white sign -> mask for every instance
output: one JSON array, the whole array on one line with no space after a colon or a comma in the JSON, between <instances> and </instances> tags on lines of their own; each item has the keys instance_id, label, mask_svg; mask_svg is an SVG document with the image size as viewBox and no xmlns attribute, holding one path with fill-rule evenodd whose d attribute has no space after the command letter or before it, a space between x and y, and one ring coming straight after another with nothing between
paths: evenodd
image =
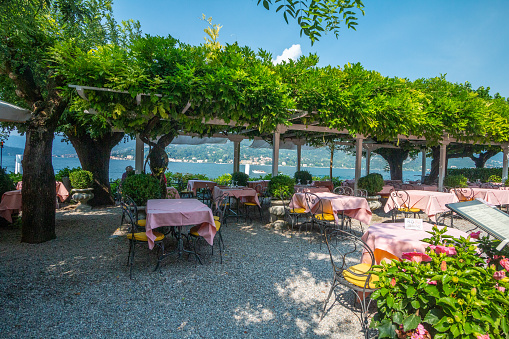
<instances>
[{"instance_id":1,"label":"white sign","mask_svg":"<svg viewBox=\"0 0 509 339\"><path fill-rule=\"evenodd\" d=\"M423 223L422 219L405 218L405 229L416 230L423 230Z\"/></svg>"}]
</instances>

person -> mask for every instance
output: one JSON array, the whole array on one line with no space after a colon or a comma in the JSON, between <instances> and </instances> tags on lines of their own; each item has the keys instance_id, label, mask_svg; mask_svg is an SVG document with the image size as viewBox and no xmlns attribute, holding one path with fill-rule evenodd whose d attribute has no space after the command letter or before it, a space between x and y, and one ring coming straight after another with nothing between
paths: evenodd
<instances>
[{"instance_id":1,"label":"person","mask_svg":"<svg viewBox=\"0 0 509 339\"><path fill-rule=\"evenodd\" d=\"M123 182L127 177L129 175L134 171L132 166L128 166L126 167L126 171L127 172L123 173L121 180Z\"/></svg>"}]
</instances>

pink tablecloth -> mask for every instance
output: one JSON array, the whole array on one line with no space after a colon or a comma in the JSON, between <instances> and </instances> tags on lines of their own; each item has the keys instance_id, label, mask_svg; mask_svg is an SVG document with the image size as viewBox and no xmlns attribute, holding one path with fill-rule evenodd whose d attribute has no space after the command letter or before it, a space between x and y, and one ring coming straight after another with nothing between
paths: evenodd
<instances>
[{"instance_id":1,"label":"pink tablecloth","mask_svg":"<svg viewBox=\"0 0 509 339\"><path fill-rule=\"evenodd\" d=\"M326 187L330 190L328 191L333 191L334 187L334 183L333 185L332 181L313 181L312 184L312 186L319 187Z\"/></svg>"},{"instance_id":2,"label":"pink tablecloth","mask_svg":"<svg viewBox=\"0 0 509 339\"><path fill-rule=\"evenodd\" d=\"M450 203L454 203L459 201L455 194L451 193L447 193L421 190L408 190L407 192L410 198L409 208L418 208L426 213L430 219L434 220L436 214L448 211L450 210L445 205ZM400 199L396 199L396 205L393 200L390 196L383 210L387 213L395 207L401 208L403 203Z\"/></svg>"},{"instance_id":3,"label":"pink tablecloth","mask_svg":"<svg viewBox=\"0 0 509 339\"><path fill-rule=\"evenodd\" d=\"M197 233L204 238L208 243L212 245L216 230L212 210L207 206L201 202L195 199L153 199L147 201L146 212L146 232L150 249L154 248L154 241L156 237L153 233L154 229L164 226L174 226L201 225Z\"/></svg>"},{"instance_id":4,"label":"pink tablecloth","mask_svg":"<svg viewBox=\"0 0 509 339\"><path fill-rule=\"evenodd\" d=\"M432 225L423 221L423 230L408 230L404 228L404 223L386 223L374 224L369 227L362 237L362 239L369 247L374 252L378 250L384 251L401 259L403 252L420 252L424 253L426 248L429 244L420 241L425 238L429 238L431 235L425 231L432 231ZM450 227L445 234L458 238L462 236L467 237L467 233ZM378 264L385 257L375 252L375 258ZM362 262L366 263L370 263L369 255L367 253L363 255Z\"/></svg>"},{"instance_id":5,"label":"pink tablecloth","mask_svg":"<svg viewBox=\"0 0 509 339\"><path fill-rule=\"evenodd\" d=\"M61 202L65 201L68 198L69 194L69 193L62 182L56 181L56 193ZM16 190L21 190L22 188L22 181L19 181L16 186Z\"/></svg>"},{"instance_id":6,"label":"pink tablecloth","mask_svg":"<svg viewBox=\"0 0 509 339\"><path fill-rule=\"evenodd\" d=\"M175 187L169 186L171 187L167 187L167 198L172 199L180 199L180 196L178 191Z\"/></svg>"},{"instance_id":7,"label":"pink tablecloth","mask_svg":"<svg viewBox=\"0 0 509 339\"><path fill-rule=\"evenodd\" d=\"M295 192L298 193L303 193L307 192L312 193L324 193L330 192L329 188L325 187L319 187L307 186L295 185L294 188Z\"/></svg>"},{"instance_id":8,"label":"pink tablecloth","mask_svg":"<svg viewBox=\"0 0 509 339\"><path fill-rule=\"evenodd\" d=\"M369 224L371 220L372 214L366 199L365 198L341 195L336 195L338 194L323 192L325 193L314 193L322 200L323 210L324 213L334 214L336 222L339 222L337 212L343 212L347 216L365 223ZM295 193L290 204L290 208L305 208L307 212L310 212L306 202L304 193ZM313 212L322 212L315 210L318 206L318 201L311 201L311 208Z\"/></svg>"},{"instance_id":9,"label":"pink tablecloth","mask_svg":"<svg viewBox=\"0 0 509 339\"><path fill-rule=\"evenodd\" d=\"M225 194L232 196L238 199L242 202L251 202L256 203L260 208L261 206L259 200L258 195L255 189L244 187L246 188L222 188L215 186L213 192L213 199L215 200L219 197Z\"/></svg>"},{"instance_id":10,"label":"pink tablecloth","mask_svg":"<svg viewBox=\"0 0 509 339\"><path fill-rule=\"evenodd\" d=\"M11 214L21 211L22 205L22 199L21 190L16 190L14 191L9 191L4 193L1 200L0 205L0 216L7 220L8 222L12 223L12 219Z\"/></svg>"},{"instance_id":11,"label":"pink tablecloth","mask_svg":"<svg viewBox=\"0 0 509 339\"><path fill-rule=\"evenodd\" d=\"M393 189L394 191L394 186L390 185L384 185L381 191L376 194L383 196L388 196Z\"/></svg>"},{"instance_id":12,"label":"pink tablecloth","mask_svg":"<svg viewBox=\"0 0 509 339\"><path fill-rule=\"evenodd\" d=\"M187 186L188 190L193 191L193 192L196 197L197 191L198 189L209 188L212 190L215 185L216 187L217 183L216 182L204 180L189 180Z\"/></svg>"},{"instance_id":13,"label":"pink tablecloth","mask_svg":"<svg viewBox=\"0 0 509 339\"><path fill-rule=\"evenodd\" d=\"M472 187L474 194L474 198L480 198L491 204L496 206L505 205L509 204L509 190L505 189L496 189L480 188L476 188Z\"/></svg>"}]
</instances>

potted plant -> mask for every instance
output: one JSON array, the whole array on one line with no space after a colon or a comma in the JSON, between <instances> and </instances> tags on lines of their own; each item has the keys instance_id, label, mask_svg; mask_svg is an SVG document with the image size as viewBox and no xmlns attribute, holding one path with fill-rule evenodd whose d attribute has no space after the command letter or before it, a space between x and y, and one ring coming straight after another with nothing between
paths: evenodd
<instances>
[{"instance_id":1,"label":"potted plant","mask_svg":"<svg viewBox=\"0 0 509 339\"><path fill-rule=\"evenodd\" d=\"M91 207L87 205L88 200L92 199L95 195L92 193L93 189L91 186L93 179L93 175L90 171L82 170L78 170L70 173L69 178L73 189L71 190L72 198L73 199L78 201L78 205L75 210L82 211L91 210Z\"/></svg>"},{"instance_id":2,"label":"potted plant","mask_svg":"<svg viewBox=\"0 0 509 339\"><path fill-rule=\"evenodd\" d=\"M136 174L128 176L122 184L122 194L128 196L133 199L136 204L138 208L142 208L142 206L146 206L147 201L151 199L161 199L161 190L160 185L157 179L151 175L141 173L143 174Z\"/></svg>"},{"instance_id":3,"label":"potted plant","mask_svg":"<svg viewBox=\"0 0 509 339\"><path fill-rule=\"evenodd\" d=\"M232 175L232 183L233 183L237 186L247 186L249 177L246 173L242 172L234 172Z\"/></svg>"},{"instance_id":4,"label":"potted plant","mask_svg":"<svg viewBox=\"0 0 509 339\"><path fill-rule=\"evenodd\" d=\"M301 170L303 171L296 171L294 175L295 182L304 185L311 184L311 183L313 180L312 176L310 172L305 170Z\"/></svg>"},{"instance_id":5,"label":"potted plant","mask_svg":"<svg viewBox=\"0 0 509 339\"><path fill-rule=\"evenodd\" d=\"M382 190L384 185L384 181L382 175L378 173L371 173L363 177L359 178L358 183L358 188L366 190L368 194L367 198L369 206L371 210L375 210L381 207L383 205L380 201L381 196L377 194Z\"/></svg>"},{"instance_id":6,"label":"potted plant","mask_svg":"<svg viewBox=\"0 0 509 339\"><path fill-rule=\"evenodd\" d=\"M271 197L271 207L269 208L270 218L271 223L274 223L280 220L284 220L285 212L285 206L284 201L280 200L280 197L287 197L289 198L293 195L295 182L294 179L289 176L280 174L280 175L272 177L269 182L267 190Z\"/></svg>"}]
</instances>

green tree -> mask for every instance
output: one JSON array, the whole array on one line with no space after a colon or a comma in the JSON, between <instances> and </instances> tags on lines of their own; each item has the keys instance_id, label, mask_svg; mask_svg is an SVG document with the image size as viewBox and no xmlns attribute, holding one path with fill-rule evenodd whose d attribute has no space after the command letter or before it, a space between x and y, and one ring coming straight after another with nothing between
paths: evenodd
<instances>
[{"instance_id":1,"label":"green tree","mask_svg":"<svg viewBox=\"0 0 509 339\"><path fill-rule=\"evenodd\" d=\"M49 57L50 50L59 42L72 40L87 41L86 36L103 25L111 8L110 0L89 0L73 1L69 0L49 1L10 0L2 2L0 9L0 79L2 97L16 98L16 103L33 111L32 118L22 127L26 132L26 143L23 164L24 172L22 230L22 241L32 243L42 242L55 238L55 203L54 172L51 161L51 154L54 132L61 116L67 108L68 99L60 94L68 83L63 76L55 74L54 64Z\"/></svg>"},{"instance_id":2,"label":"green tree","mask_svg":"<svg viewBox=\"0 0 509 339\"><path fill-rule=\"evenodd\" d=\"M289 18L297 21L300 27L300 34L308 36L312 44L320 38L323 32L333 32L337 39L339 36L340 25L344 24L347 28L354 29L357 24L356 12L357 10L364 16L364 3L360 0L288 0L258 0L258 5L262 4L268 11L273 6L277 6L276 12L282 11L285 21L289 24Z\"/></svg>"}]
</instances>

